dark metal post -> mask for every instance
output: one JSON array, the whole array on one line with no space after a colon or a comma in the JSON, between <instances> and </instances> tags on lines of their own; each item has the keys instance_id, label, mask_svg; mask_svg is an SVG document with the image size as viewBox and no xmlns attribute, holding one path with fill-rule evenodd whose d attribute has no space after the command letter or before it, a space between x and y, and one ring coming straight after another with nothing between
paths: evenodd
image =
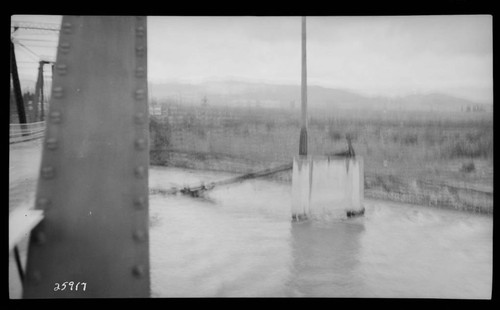
<instances>
[{"instance_id":1,"label":"dark metal post","mask_svg":"<svg viewBox=\"0 0 500 310\"><path fill-rule=\"evenodd\" d=\"M14 93L19 119L20 124L26 124L26 114L25 110L24 101L22 95L21 87L17 68L17 64L15 54L15 50L14 45L12 41L10 41L10 52L11 60L10 65L12 77ZM23 130L26 127L22 126Z\"/></svg>"},{"instance_id":2,"label":"dark metal post","mask_svg":"<svg viewBox=\"0 0 500 310\"><path fill-rule=\"evenodd\" d=\"M306 50L306 17L302 17L302 63L301 86L301 122L301 126L299 148L299 155L307 155L308 151L307 134L307 126L308 128L307 119L307 73Z\"/></svg>"},{"instance_id":3,"label":"dark metal post","mask_svg":"<svg viewBox=\"0 0 500 310\"><path fill-rule=\"evenodd\" d=\"M43 113L43 110L39 113L40 106L43 109L43 67L46 62L44 61L40 61L39 64L38 71L38 75L35 88L34 107L34 113L35 121L43 120L41 117Z\"/></svg>"}]
</instances>

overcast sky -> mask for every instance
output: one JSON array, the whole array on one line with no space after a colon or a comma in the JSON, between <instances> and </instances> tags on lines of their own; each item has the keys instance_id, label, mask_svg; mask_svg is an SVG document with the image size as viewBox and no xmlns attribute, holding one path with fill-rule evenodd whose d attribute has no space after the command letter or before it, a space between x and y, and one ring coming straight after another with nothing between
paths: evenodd
<instances>
[{"instance_id":1,"label":"overcast sky","mask_svg":"<svg viewBox=\"0 0 500 310\"><path fill-rule=\"evenodd\" d=\"M440 92L478 101L492 101L493 93L492 17L487 15L450 16L384 16L334 17L307 17L307 28L308 85L348 89L364 94L392 96L420 93ZM301 38L301 17L148 17L148 73L150 82L169 81L198 82L231 78L239 80L287 84L300 84ZM31 17L27 18L39 22L60 23L60 17ZM37 54L49 55L50 51L37 49L32 42L24 41L24 45ZM27 57L28 52L21 48L18 53L21 60ZM27 16L14 16L13 20L26 20ZM20 72L29 76L30 68Z\"/></svg>"}]
</instances>

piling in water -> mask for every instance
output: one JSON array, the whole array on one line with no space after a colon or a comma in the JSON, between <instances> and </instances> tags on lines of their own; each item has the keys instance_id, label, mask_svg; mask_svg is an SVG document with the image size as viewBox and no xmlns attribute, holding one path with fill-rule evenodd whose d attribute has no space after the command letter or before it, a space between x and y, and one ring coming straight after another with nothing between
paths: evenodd
<instances>
[{"instance_id":1,"label":"piling in water","mask_svg":"<svg viewBox=\"0 0 500 310\"><path fill-rule=\"evenodd\" d=\"M363 201L364 197L363 168L363 161L362 157L321 156L295 156L293 164L292 191L292 221L298 221L314 217L322 217L326 216L336 218L346 218L364 214Z\"/></svg>"}]
</instances>

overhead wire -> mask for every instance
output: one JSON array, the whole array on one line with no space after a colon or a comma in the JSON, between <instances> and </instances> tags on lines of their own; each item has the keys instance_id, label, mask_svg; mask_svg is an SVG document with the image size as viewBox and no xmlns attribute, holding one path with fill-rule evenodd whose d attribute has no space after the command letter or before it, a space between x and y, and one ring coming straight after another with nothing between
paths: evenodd
<instances>
[{"instance_id":1,"label":"overhead wire","mask_svg":"<svg viewBox=\"0 0 500 310\"><path fill-rule=\"evenodd\" d=\"M18 41L14 42L14 44L16 44L24 49L37 58L38 61L39 59L40 61L41 57L30 49L28 48L23 44Z\"/></svg>"}]
</instances>

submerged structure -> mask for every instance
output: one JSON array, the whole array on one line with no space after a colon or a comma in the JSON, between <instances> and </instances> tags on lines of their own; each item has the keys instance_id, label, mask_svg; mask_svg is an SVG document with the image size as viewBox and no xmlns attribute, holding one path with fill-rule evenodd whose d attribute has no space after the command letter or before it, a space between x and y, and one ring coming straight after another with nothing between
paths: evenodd
<instances>
[{"instance_id":1,"label":"submerged structure","mask_svg":"<svg viewBox=\"0 0 500 310\"><path fill-rule=\"evenodd\" d=\"M323 217L344 218L363 214L364 185L363 158L359 157L325 156L299 156L294 157L293 164L292 197L292 220L298 221L314 217Z\"/></svg>"}]
</instances>

